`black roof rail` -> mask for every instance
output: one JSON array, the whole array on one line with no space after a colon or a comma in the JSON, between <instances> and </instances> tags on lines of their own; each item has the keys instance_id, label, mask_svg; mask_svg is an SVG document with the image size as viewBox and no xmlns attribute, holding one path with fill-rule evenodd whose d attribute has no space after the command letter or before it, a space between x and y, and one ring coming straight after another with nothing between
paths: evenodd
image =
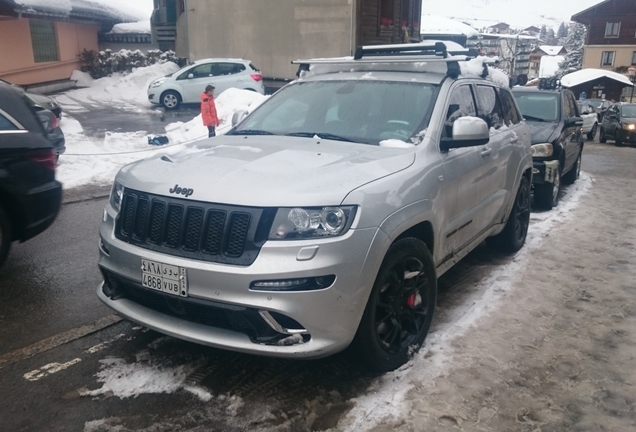
<instances>
[{"instance_id":1,"label":"black roof rail","mask_svg":"<svg viewBox=\"0 0 636 432\"><path fill-rule=\"evenodd\" d=\"M393 46L371 46L367 47L361 46L357 47L354 54L354 60L359 60L366 56L407 56L411 55L416 56L429 55L444 58L448 58L448 52L446 46L443 42L436 42L434 46L415 44L408 46L402 44Z\"/></svg>"}]
</instances>

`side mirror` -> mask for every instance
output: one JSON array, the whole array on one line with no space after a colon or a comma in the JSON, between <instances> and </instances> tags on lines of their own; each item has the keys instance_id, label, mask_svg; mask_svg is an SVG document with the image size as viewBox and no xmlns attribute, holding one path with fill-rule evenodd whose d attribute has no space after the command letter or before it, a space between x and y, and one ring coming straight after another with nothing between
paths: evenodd
<instances>
[{"instance_id":1,"label":"side mirror","mask_svg":"<svg viewBox=\"0 0 636 432\"><path fill-rule=\"evenodd\" d=\"M234 112L232 118L232 127L233 127L240 123L242 120L246 118L248 114L247 110L246 110L241 109Z\"/></svg>"},{"instance_id":2,"label":"side mirror","mask_svg":"<svg viewBox=\"0 0 636 432\"><path fill-rule=\"evenodd\" d=\"M456 119L453 124L452 133L452 138L442 138L440 145L440 149L445 152L454 148L459 148L479 146L487 144L490 138L489 129L487 123L481 118L467 116Z\"/></svg>"},{"instance_id":3,"label":"side mirror","mask_svg":"<svg viewBox=\"0 0 636 432\"><path fill-rule=\"evenodd\" d=\"M188 79L192 79L194 78L194 74L190 73L187 77Z\"/></svg>"},{"instance_id":4,"label":"side mirror","mask_svg":"<svg viewBox=\"0 0 636 432\"><path fill-rule=\"evenodd\" d=\"M567 118L566 126L582 126L583 124L583 119L580 117L572 117L568 119Z\"/></svg>"}]
</instances>

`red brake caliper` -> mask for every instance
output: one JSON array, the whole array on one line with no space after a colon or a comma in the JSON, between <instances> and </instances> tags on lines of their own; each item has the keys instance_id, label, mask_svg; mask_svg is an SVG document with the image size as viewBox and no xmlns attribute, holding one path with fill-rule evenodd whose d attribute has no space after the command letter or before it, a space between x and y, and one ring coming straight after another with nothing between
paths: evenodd
<instances>
[{"instance_id":1,"label":"red brake caliper","mask_svg":"<svg viewBox=\"0 0 636 432\"><path fill-rule=\"evenodd\" d=\"M416 294L414 293L408 297L406 301L408 306L413 309L415 306L416 298Z\"/></svg>"}]
</instances>

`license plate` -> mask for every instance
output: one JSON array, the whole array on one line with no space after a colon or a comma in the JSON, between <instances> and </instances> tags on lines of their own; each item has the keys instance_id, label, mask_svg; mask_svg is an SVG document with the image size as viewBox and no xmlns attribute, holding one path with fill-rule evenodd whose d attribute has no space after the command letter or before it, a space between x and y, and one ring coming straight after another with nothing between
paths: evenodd
<instances>
[{"instance_id":1,"label":"license plate","mask_svg":"<svg viewBox=\"0 0 636 432\"><path fill-rule=\"evenodd\" d=\"M149 260L141 258L142 282L142 286L158 291L177 296L188 297L188 292L187 273L185 268Z\"/></svg>"}]
</instances>

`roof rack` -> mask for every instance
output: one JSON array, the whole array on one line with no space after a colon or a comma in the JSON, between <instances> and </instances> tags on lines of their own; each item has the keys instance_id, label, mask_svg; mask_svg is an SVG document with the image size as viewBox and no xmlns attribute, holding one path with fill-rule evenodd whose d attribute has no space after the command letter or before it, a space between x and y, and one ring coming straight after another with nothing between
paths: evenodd
<instances>
[{"instance_id":1,"label":"roof rack","mask_svg":"<svg viewBox=\"0 0 636 432\"><path fill-rule=\"evenodd\" d=\"M447 75L452 78L457 78L460 74L459 61L467 61L478 56L478 51L474 49L449 50L444 42L434 42L434 44L419 43L413 44L402 44L367 46L357 46L353 57L306 59L292 61L292 64L300 65L299 70L310 64L319 64L323 65L371 63L410 63L418 61L427 62L441 62L447 64Z\"/></svg>"}]
</instances>

